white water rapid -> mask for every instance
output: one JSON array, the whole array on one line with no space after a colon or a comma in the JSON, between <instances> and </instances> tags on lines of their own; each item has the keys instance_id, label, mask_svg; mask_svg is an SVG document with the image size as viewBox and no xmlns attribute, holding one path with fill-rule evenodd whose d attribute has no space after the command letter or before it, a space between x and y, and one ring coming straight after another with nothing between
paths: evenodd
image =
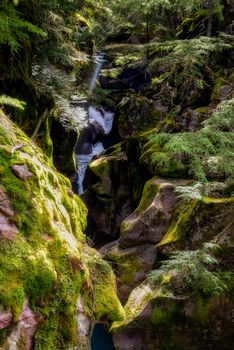
<instances>
[{"instance_id":1,"label":"white water rapid","mask_svg":"<svg viewBox=\"0 0 234 350\"><path fill-rule=\"evenodd\" d=\"M95 144L91 144L91 153L87 154L76 154L77 163L78 167L78 193L79 195L83 193L83 183L85 175L86 170L93 157L102 153L105 149L101 141L101 136L99 142L98 140ZM111 131L113 123L114 117L114 113L107 111L102 107L98 108L99 107L90 106L88 110L89 124L99 124L102 128L104 132L104 135L108 135Z\"/></svg>"}]
</instances>

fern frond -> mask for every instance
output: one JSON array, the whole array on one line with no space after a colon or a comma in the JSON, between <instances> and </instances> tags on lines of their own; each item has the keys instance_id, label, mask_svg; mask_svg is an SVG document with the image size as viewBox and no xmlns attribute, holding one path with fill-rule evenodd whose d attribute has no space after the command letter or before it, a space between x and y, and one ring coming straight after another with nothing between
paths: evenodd
<instances>
[{"instance_id":1,"label":"fern frond","mask_svg":"<svg viewBox=\"0 0 234 350\"><path fill-rule=\"evenodd\" d=\"M15 98L13 98L9 96L4 95L0 95L0 105L9 105L13 107L20 108L18 109L24 110L25 108L26 103L25 102Z\"/></svg>"}]
</instances>

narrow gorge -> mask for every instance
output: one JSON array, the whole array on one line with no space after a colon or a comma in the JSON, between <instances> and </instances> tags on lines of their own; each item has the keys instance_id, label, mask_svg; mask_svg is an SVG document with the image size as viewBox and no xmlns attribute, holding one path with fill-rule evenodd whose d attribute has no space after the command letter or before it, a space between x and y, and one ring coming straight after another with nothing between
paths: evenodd
<instances>
[{"instance_id":1,"label":"narrow gorge","mask_svg":"<svg viewBox=\"0 0 234 350\"><path fill-rule=\"evenodd\" d=\"M78 0L2 0L0 7L0 146L0 350L232 350L234 339L234 253L234 21L234 0L184 1Z\"/></svg>"}]
</instances>

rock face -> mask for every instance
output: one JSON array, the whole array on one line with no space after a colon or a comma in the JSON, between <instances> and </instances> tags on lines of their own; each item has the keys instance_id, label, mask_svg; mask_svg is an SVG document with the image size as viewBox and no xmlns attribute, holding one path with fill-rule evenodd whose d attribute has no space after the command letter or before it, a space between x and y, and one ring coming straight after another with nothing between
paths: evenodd
<instances>
[{"instance_id":1,"label":"rock face","mask_svg":"<svg viewBox=\"0 0 234 350\"><path fill-rule=\"evenodd\" d=\"M86 224L86 208L78 196L72 194L69 180L55 170L50 160L7 117L0 110L0 176L1 180L0 197L0 348L4 350L29 350L33 349L52 350L62 348L71 349L88 349L90 333L92 329L92 324L98 321L108 322L123 319L124 312L116 293L115 277L109 265L104 261L99 253L89 247L83 234ZM24 148L13 149L16 143L23 144ZM11 170L17 164L17 174Z\"/></svg>"},{"instance_id":2,"label":"rock face","mask_svg":"<svg viewBox=\"0 0 234 350\"><path fill-rule=\"evenodd\" d=\"M153 289L152 286L146 284L140 286L132 292L128 302L125 307L126 312L130 313L128 324L119 329L119 325L115 323L113 328L115 345L117 350L132 349L141 350L145 349L148 350L161 349L159 350L188 349L194 350L201 349L207 349L207 346L214 349L219 349L230 350L232 347L233 336L232 327L233 322L232 309L232 303L228 299L216 297L209 300L195 299L189 299L178 297L162 295Z\"/></svg>"},{"instance_id":3,"label":"rock face","mask_svg":"<svg viewBox=\"0 0 234 350\"><path fill-rule=\"evenodd\" d=\"M131 248L124 249L120 248L118 240L105 246L100 249L100 251L103 255L107 261L111 262L112 266L115 268L115 272L117 277L117 281L118 293L120 300L124 303L126 302L131 291L134 288L145 279L148 274L152 270L155 263L157 259L157 251L155 245L146 244L139 246Z\"/></svg>"},{"instance_id":4,"label":"rock face","mask_svg":"<svg viewBox=\"0 0 234 350\"><path fill-rule=\"evenodd\" d=\"M12 169L16 176L20 178L23 181L25 181L30 177L34 175L29 171L27 164L23 165L19 165L16 164L12 165Z\"/></svg>"},{"instance_id":5,"label":"rock face","mask_svg":"<svg viewBox=\"0 0 234 350\"><path fill-rule=\"evenodd\" d=\"M187 189L188 182L181 180L181 184L164 179L153 178L146 183L140 203L137 209L122 223L120 241L101 249L106 259L111 262L116 272L118 284L118 290L125 303L125 321L115 322L112 328L115 346L117 350L132 349L143 350L206 349L208 343L212 349L220 348L230 350L234 335L232 331L233 287L232 279L234 270L233 259L233 238L231 238L234 226L232 215L234 211L234 199L229 197L220 198L204 196L198 199L182 200L178 196L177 187ZM213 243L218 243L221 248L216 254L219 264L218 270L211 258L202 251L204 242L210 242L206 249ZM200 269L207 259L211 272ZM179 252L173 258L174 264L166 264L175 251ZM215 276L210 275L207 281L203 280L204 276L214 271ZM197 272L199 279L188 284L189 279L193 279ZM181 260L187 254L190 258L185 261ZM151 278L150 270L154 272L155 279ZM196 263L201 255L201 263ZM222 279L225 273L228 280ZM216 185L220 190L223 186ZM212 194L218 194L216 189ZM193 253L198 255L193 259ZM213 280L216 284L209 284ZM163 201L164 195L167 200ZM218 276L219 280L214 280Z\"/></svg>"},{"instance_id":6,"label":"rock face","mask_svg":"<svg viewBox=\"0 0 234 350\"><path fill-rule=\"evenodd\" d=\"M178 200L176 195L173 191L175 187L183 182L183 180L174 183L162 179L154 178L146 182L143 192L141 200L138 206L133 213L124 220L121 225L120 244L122 246L134 246L147 243L155 244L159 242L164 234L166 233L170 225L172 218L172 214Z\"/></svg>"},{"instance_id":7,"label":"rock face","mask_svg":"<svg viewBox=\"0 0 234 350\"><path fill-rule=\"evenodd\" d=\"M88 184L87 189L82 197L89 209L88 218L88 227L87 232L98 245L102 242L107 242L112 240L118 236L121 222L131 213L132 209L131 190L130 179L126 170L128 165L126 153L121 150L121 145L118 145L114 148L109 150L108 153L91 162L89 166L89 172L86 178ZM94 231L95 229L95 237L92 235Z\"/></svg>"},{"instance_id":8,"label":"rock face","mask_svg":"<svg viewBox=\"0 0 234 350\"><path fill-rule=\"evenodd\" d=\"M36 315L32 312L28 306L27 300L23 307L23 309L18 319L18 323L16 327L15 326L13 330L8 337L7 342L10 350L11 349L16 349L20 346L26 350L31 350L33 347L33 337L36 331L37 322Z\"/></svg>"}]
</instances>

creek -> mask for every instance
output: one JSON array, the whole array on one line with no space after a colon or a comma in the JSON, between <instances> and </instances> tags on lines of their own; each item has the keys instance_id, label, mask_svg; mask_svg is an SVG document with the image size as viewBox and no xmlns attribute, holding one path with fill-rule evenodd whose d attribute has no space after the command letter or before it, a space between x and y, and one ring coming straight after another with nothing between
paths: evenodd
<instances>
[{"instance_id":1,"label":"creek","mask_svg":"<svg viewBox=\"0 0 234 350\"><path fill-rule=\"evenodd\" d=\"M77 174L78 194L81 195L84 189L83 181L84 183L85 174L89 164L95 156L99 155L107 149L109 144L108 135L110 135L112 129L114 118L114 113L105 109L101 106L90 105L88 108L84 105L80 107L79 102L77 107L81 110L81 114L87 116L86 120L86 124L81 130L78 141L75 148L77 165ZM98 323L94 326L91 338L91 350L114 350L115 348L113 343L112 336L108 332L103 324ZM89 96L93 93L100 71L104 62L104 58L103 54L99 54L96 58L96 66L90 81L88 92Z\"/></svg>"},{"instance_id":2,"label":"creek","mask_svg":"<svg viewBox=\"0 0 234 350\"><path fill-rule=\"evenodd\" d=\"M81 132L78 142L76 146L76 155L78 170L78 195L82 194L84 189L83 187L83 183L85 175L88 165L94 157L102 153L105 149L105 137L110 134L113 124L114 117L114 113L107 111L101 107L90 106L88 109L88 126L84 128Z\"/></svg>"}]
</instances>

